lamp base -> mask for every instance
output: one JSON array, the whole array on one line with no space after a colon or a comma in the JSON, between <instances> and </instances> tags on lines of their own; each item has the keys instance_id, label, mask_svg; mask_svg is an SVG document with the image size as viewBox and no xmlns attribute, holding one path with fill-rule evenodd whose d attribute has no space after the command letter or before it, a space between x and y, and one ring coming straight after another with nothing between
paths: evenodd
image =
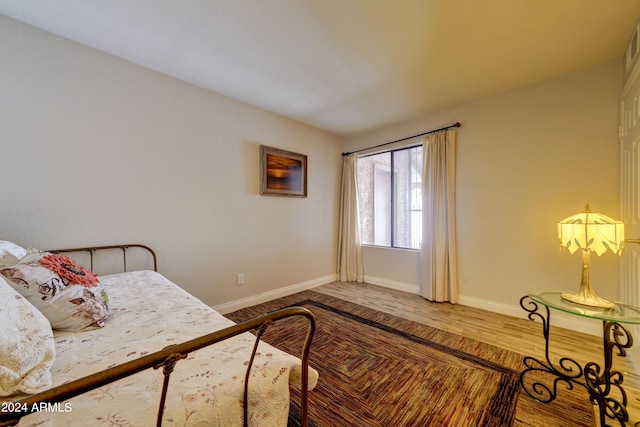
<instances>
[{"instance_id":1,"label":"lamp base","mask_svg":"<svg viewBox=\"0 0 640 427\"><path fill-rule=\"evenodd\" d=\"M574 293L562 293L561 296L564 299L574 303L592 307L607 308L611 308L615 307L615 304L596 295L592 288L590 274L590 249L583 249L582 254L582 274L580 286L578 291Z\"/></svg>"},{"instance_id":2,"label":"lamp base","mask_svg":"<svg viewBox=\"0 0 640 427\"><path fill-rule=\"evenodd\" d=\"M611 308L616 307L614 303L602 298L601 298L594 293L584 292L584 288L579 291L574 293L562 293L561 296L562 298L571 302L583 305L592 307L607 308Z\"/></svg>"}]
</instances>

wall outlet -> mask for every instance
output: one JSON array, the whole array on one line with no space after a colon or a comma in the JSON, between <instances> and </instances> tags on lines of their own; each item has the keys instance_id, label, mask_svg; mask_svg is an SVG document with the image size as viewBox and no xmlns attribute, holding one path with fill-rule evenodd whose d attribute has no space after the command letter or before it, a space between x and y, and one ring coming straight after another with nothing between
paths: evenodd
<instances>
[{"instance_id":1,"label":"wall outlet","mask_svg":"<svg viewBox=\"0 0 640 427\"><path fill-rule=\"evenodd\" d=\"M239 273L238 272L236 281L237 285L241 285L245 284L245 274L243 273Z\"/></svg>"}]
</instances>

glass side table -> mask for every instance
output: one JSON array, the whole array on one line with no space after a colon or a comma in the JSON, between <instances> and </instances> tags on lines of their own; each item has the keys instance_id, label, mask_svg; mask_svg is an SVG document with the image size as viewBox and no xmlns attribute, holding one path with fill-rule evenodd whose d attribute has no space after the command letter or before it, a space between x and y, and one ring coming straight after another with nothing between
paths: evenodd
<instances>
[{"instance_id":1,"label":"glass side table","mask_svg":"<svg viewBox=\"0 0 640 427\"><path fill-rule=\"evenodd\" d=\"M545 361L528 356L524 358L525 369L520 373L520 384L529 396L543 403L549 403L556 398L558 382L562 381L567 384L568 389L572 389L574 385L584 387L588 392L592 403L598 405L600 425L606 427L605 417L618 421L621 426L626 426L629 419L627 408L627 396L622 386L623 374L612 367L614 349L618 349L617 356L626 357L626 352L633 344L632 334L621 324L640 324L640 307L618 303L612 308L598 308L572 303L561 298L562 291L553 290L532 292L520 299L520 305L527 312L530 320L541 319L545 341ZM604 367L590 361L583 367L573 359L566 357L561 358L557 364L552 363L549 353L550 308L571 314L603 321ZM536 379L536 373L551 374L554 378L552 388ZM525 377L530 373L533 382L527 384Z\"/></svg>"}]
</instances>

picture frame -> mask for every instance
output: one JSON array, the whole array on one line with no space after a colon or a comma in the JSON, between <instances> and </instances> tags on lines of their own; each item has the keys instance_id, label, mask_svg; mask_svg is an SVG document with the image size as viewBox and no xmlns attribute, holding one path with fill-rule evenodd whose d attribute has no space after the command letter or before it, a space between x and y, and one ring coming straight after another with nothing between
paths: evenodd
<instances>
[{"instance_id":1,"label":"picture frame","mask_svg":"<svg viewBox=\"0 0 640 427\"><path fill-rule=\"evenodd\" d=\"M306 155L280 149L263 145L260 145L260 166L261 170L260 193L262 195L297 197L307 197L307 157Z\"/></svg>"}]
</instances>

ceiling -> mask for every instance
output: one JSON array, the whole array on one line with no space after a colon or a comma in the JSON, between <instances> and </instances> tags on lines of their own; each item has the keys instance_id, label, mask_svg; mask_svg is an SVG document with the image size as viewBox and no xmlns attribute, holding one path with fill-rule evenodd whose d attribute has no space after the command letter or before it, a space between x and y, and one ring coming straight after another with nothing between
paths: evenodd
<instances>
[{"instance_id":1,"label":"ceiling","mask_svg":"<svg viewBox=\"0 0 640 427\"><path fill-rule=\"evenodd\" d=\"M40 0L36 1L0 0L0 13L148 68L345 137L418 117L429 112L523 86L622 57L640 10L640 0L278 0Z\"/></svg>"}]
</instances>

